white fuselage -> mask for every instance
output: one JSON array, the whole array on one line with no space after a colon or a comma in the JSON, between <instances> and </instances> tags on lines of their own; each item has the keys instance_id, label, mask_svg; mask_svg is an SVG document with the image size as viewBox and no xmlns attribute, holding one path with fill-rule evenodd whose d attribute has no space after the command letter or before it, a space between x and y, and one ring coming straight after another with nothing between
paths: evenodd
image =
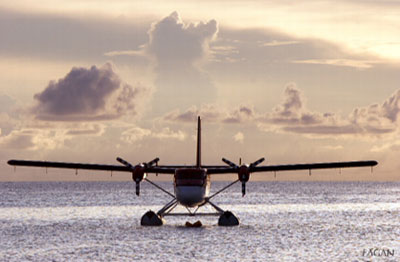
<instances>
[{"instance_id":1,"label":"white fuselage","mask_svg":"<svg viewBox=\"0 0 400 262\"><path fill-rule=\"evenodd\" d=\"M209 190L210 186L209 185L205 187L201 186L176 186L175 189L175 194L177 199L179 203L185 206L192 207L200 205L204 203L206 198L207 196L208 198Z\"/></svg>"},{"instance_id":2,"label":"white fuselage","mask_svg":"<svg viewBox=\"0 0 400 262\"><path fill-rule=\"evenodd\" d=\"M210 180L206 173L206 169L178 169L175 175L175 181L174 185L175 195L177 200L181 205L189 207L194 207L203 204L208 196L210 188Z\"/></svg>"}]
</instances>

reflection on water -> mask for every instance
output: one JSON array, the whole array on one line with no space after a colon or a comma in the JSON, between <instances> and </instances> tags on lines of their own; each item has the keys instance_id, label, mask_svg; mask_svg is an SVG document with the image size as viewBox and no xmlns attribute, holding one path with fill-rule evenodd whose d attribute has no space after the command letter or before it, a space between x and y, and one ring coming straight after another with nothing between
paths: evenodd
<instances>
[{"instance_id":1,"label":"reflection on water","mask_svg":"<svg viewBox=\"0 0 400 262\"><path fill-rule=\"evenodd\" d=\"M293 182L271 182L249 183L247 196L242 199L240 185L216 196L215 203L234 212L241 221L241 226L232 228L218 227L216 217L202 217L203 228L187 228L183 226L186 221L194 221L199 218L167 217L167 226L151 228L140 226L140 217L149 209L156 210L169 201L170 197L144 183L141 197L134 196L134 183L124 182L37 182L33 183L0 183L0 261L21 261L25 260L42 261L108 261L112 260L125 261L281 261L367 261L372 259L362 255L371 248L389 248L395 251L394 257L389 258L379 257L373 261L400 261L400 183L315 183ZM216 191L224 183L214 183L212 190ZM171 183L163 184L172 192Z\"/></svg>"}]
</instances>

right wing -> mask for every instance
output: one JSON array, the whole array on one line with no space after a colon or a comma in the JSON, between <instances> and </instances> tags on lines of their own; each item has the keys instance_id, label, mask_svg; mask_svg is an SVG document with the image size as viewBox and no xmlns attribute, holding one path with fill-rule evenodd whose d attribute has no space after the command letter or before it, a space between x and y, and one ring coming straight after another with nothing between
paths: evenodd
<instances>
[{"instance_id":1,"label":"right wing","mask_svg":"<svg viewBox=\"0 0 400 262\"><path fill-rule=\"evenodd\" d=\"M9 160L7 164L14 166L26 166L35 167L58 168L62 168L80 170L93 170L110 171L129 172L133 172L130 168L120 165L95 164L77 163L56 162L42 161L19 160ZM145 172L148 173L173 174L175 173L176 166L155 166L146 168Z\"/></svg>"}]
</instances>

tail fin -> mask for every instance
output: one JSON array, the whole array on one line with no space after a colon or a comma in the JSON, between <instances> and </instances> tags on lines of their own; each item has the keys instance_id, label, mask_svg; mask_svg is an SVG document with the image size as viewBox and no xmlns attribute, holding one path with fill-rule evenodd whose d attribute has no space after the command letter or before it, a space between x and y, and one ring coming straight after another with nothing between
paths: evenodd
<instances>
[{"instance_id":1,"label":"tail fin","mask_svg":"<svg viewBox=\"0 0 400 262\"><path fill-rule=\"evenodd\" d=\"M196 161L196 167L199 168L201 167L201 120L199 115L198 118L197 135L197 144Z\"/></svg>"}]
</instances>

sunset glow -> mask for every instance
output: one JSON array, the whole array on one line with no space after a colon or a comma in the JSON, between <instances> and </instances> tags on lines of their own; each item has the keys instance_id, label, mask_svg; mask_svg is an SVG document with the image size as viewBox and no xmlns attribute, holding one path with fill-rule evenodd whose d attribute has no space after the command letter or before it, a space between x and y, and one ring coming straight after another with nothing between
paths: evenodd
<instances>
[{"instance_id":1,"label":"sunset glow","mask_svg":"<svg viewBox=\"0 0 400 262\"><path fill-rule=\"evenodd\" d=\"M400 3L393 1L188 1L66 1L35 1L21 0L0 3L0 154L2 173L1 180L49 180L94 179L90 174L75 177L65 171L54 171L53 175L36 175L38 171L22 169L16 173L5 162L11 158L115 164L115 157L122 156L136 164L159 156L162 164L193 164L195 155L195 118L201 114L203 121L203 160L209 164L221 164L222 157L250 162L264 156L268 164L277 164L376 159L379 163L372 176L369 169L347 170L340 175L336 172L318 172L310 178L302 172L279 174L277 180L399 180L400 96ZM257 174L256 179L274 179L272 174ZM110 179L109 174L100 174L99 179Z\"/></svg>"}]
</instances>

